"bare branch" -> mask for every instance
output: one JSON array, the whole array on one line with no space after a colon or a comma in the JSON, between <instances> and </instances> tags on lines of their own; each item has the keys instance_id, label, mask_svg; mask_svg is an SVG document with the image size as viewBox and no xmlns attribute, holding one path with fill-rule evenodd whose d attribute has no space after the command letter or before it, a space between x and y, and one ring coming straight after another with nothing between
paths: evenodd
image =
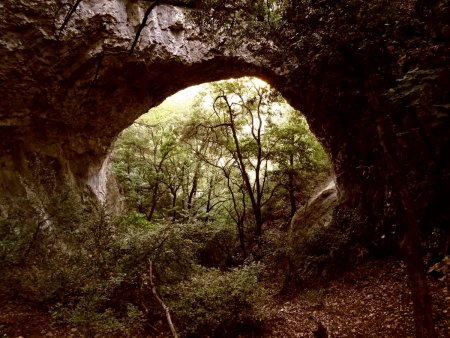
<instances>
[{"instance_id":1,"label":"bare branch","mask_svg":"<svg viewBox=\"0 0 450 338\"><path fill-rule=\"evenodd\" d=\"M149 269L149 281L151 288L152 293L160 304L164 311L166 316L167 321L171 331L174 338L178 338L178 334L177 333L174 325L171 318L170 311L169 307L166 305L158 293L156 289L156 287L153 278L152 262L150 258L148 259Z\"/></svg>"},{"instance_id":2,"label":"bare branch","mask_svg":"<svg viewBox=\"0 0 450 338\"><path fill-rule=\"evenodd\" d=\"M159 126L159 124L155 124L153 125L137 121L134 121L133 124L134 125L142 126L148 128L154 128Z\"/></svg>"},{"instance_id":3,"label":"bare branch","mask_svg":"<svg viewBox=\"0 0 450 338\"><path fill-rule=\"evenodd\" d=\"M277 190L278 190L279 187L282 187L282 184L278 183L273 189L271 192L270 196L263 202L261 203L261 207L265 206L272 198Z\"/></svg>"},{"instance_id":4,"label":"bare branch","mask_svg":"<svg viewBox=\"0 0 450 338\"><path fill-rule=\"evenodd\" d=\"M229 127L232 125L229 123L221 123L216 125L210 126L209 126L201 123L196 125L197 127L201 127L210 129L214 129L222 127Z\"/></svg>"}]
</instances>

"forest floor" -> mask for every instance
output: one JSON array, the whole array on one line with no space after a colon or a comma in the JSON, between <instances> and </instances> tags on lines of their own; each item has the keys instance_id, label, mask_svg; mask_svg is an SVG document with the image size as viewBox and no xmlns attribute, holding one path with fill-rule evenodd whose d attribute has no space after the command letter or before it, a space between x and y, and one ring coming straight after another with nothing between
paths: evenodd
<instances>
[{"instance_id":1,"label":"forest floor","mask_svg":"<svg viewBox=\"0 0 450 338\"><path fill-rule=\"evenodd\" d=\"M404 265L397 261L372 261L364 264L327 283L280 297L273 297L266 305L266 312L270 313L272 319L265 324L267 330L263 337L314 337L313 332L317 330L320 323L328 332L329 337L414 337L414 326L412 312L412 304ZM48 313L36 306L15 301L4 302L0 301L0 338L35 337L81 337L80 332L75 328L56 324ZM438 337L450 337L450 292L448 282L432 278L429 283L433 301L436 327L438 331Z\"/></svg>"},{"instance_id":2,"label":"forest floor","mask_svg":"<svg viewBox=\"0 0 450 338\"><path fill-rule=\"evenodd\" d=\"M286 297L284 301L275 300L266 307L274 309L276 313L271 332L267 337L314 337L313 332L318 330L319 325L323 326L330 337L384 337L388 338L415 337L411 295L408 286L406 271L404 264L397 261L372 261L357 267L351 271L344 273L341 277L326 284L302 291L297 294ZM450 289L447 281L442 281L433 278L428 281L433 301L436 327L439 337L445 338L450 336Z\"/></svg>"}]
</instances>

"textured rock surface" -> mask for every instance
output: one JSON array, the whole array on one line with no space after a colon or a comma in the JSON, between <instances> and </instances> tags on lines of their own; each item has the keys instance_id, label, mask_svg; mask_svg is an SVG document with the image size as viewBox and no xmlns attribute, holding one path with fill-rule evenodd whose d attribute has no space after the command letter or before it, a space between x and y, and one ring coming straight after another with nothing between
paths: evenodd
<instances>
[{"instance_id":1,"label":"textured rock surface","mask_svg":"<svg viewBox=\"0 0 450 338\"><path fill-rule=\"evenodd\" d=\"M75 176L78 181L88 184L101 200L106 190L104 159L115 136L141 115L173 93L190 85L233 76L252 75L263 75L269 64L263 64L258 53L248 50L248 46L243 43L239 49L230 50L223 46L222 37L205 37L193 24L188 22L182 9L167 5L156 6L151 12L132 56L129 52L148 3L144 1L82 1L62 32L61 27L70 7L67 1L10 1L0 5L2 12L1 31L6 33L0 39L0 52L2 56L0 89L3 101L0 111L1 145L3 157L1 178L2 190L17 190L16 171L26 172L26 160L34 154L56 160L64 173Z\"/></svg>"},{"instance_id":2,"label":"textured rock surface","mask_svg":"<svg viewBox=\"0 0 450 338\"><path fill-rule=\"evenodd\" d=\"M335 178L332 178L323 183L318 190L303 208L299 209L291 220L290 229L293 232L300 231L305 228L310 228L314 226L323 227L328 227L331 223L334 210L337 205L339 200L338 196L338 192L335 185Z\"/></svg>"},{"instance_id":3,"label":"textured rock surface","mask_svg":"<svg viewBox=\"0 0 450 338\"><path fill-rule=\"evenodd\" d=\"M208 31L185 19L186 10L168 5L158 5L151 12L133 53L128 53L150 2L135 0L83 0L65 24L73 1L6 0L0 4L1 19L0 24L0 90L2 101L0 108L0 188L3 194L15 195L21 192L20 176L28 177L32 169L31 160L37 156L47 165L55 169L63 178L72 180L81 186L89 186L100 200L104 199L107 188L105 160L115 136L139 116L171 94L189 85L235 76L256 75L274 84L292 104L306 114L313 130L331 154L343 203L362 210L375 222L396 224L399 215L391 215L387 205L395 205L392 179L387 173L391 170L378 138L377 121L387 113L394 112L395 132L407 135L395 148L396 155L405 166L420 217L429 219L431 214L440 222L448 221L448 214L439 203L448 192L448 118L437 118L423 109L413 112L385 103L384 95L399 77L415 67L440 68L447 63L448 29L413 31L406 24L396 29L391 22L380 21L372 26L363 20L366 13L362 10L355 16L347 16L330 7L320 20L309 14L299 21L292 35L296 42L295 46L288 41L271 42L254 35L238 36L230 26ZM431 103L443 105L448 97L448 76L440 74L440 82L432 86ZM406 8L401 13L406 22L413 11ZM434 16L445 23L445 14ZM395 63L404 67L391 69ZM417 45L417 37L425 43Z\"/></svg>"}]
</instances>

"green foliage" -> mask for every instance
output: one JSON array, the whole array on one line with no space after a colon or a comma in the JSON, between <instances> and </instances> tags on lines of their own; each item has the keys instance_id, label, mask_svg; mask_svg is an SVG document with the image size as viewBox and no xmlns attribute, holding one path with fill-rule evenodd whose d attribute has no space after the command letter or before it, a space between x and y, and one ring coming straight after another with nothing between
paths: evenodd
<instances>
[{"instance_id":1,"label":"green foliage","mask_svg":"<svg viewBox=\"0 0 450 338\"><path fill-rule=\"evenodd\" d=\"M119 262L129 277L128 283L134 284L136 282L135 278L143 274L147 268L147 260L150 259L154 262L154 272L162 283L175 283L185 278L194 272L196 260L196 254L202 243L197 242L193 237L192 231L195 226L191 224L176 224L160 222L156 223L152 223L144 221L145 217L137 217L133 214L131 218L126 218L121 221L121 227L124 231L119 236L117 243L121 255ZM137 225L130 222L137 221Z\"/></svg>"},{"instance_id":2,"label":"green foliage","mask_svg":"<svg viewBox=\"0 0 450 338\"><path fill-rule=\"evenodd\" d=\"M266 39L274 40L279 49L282 45L287 53L301 49L306 52L314 49L327 51L323 44L334 43L333 38L340 37L339 41L346 40L364 40L359 35L366 33L365 40L369 39L374 32L392 32L393 26L398 25L410 14L414 7L414 1L396 0L385 2L379 1L367 3L356 0L338 1L320 0L298 0L294 1L280 0L238 0L234 1L214 0L202 0L201 7L210 12L205 16L203 11L191 14L197 22L204 30L228 32L230 36L235 38L234 42L236 45L242 36L251 34L259 37L260 41Z\"/></svg>"},{"instance_id":3,"label":"green foliage","mask_svg":"<svg viewBox=\"0 0 450 338\"><path fill-rule=\"evenodd\" d=\"M407 72L402 78L397 80L397 85L389 90L386 94L387 98L393 103L403 107L406 106L411 109L415 109L419 111L424 110L435 119L432 127L443 127L448 120L450 106L445 95L435 88L441 83L445 83L447 76L447 70L440 68L422 69L416 68ZM440 93L443 97L438 97Z\"/></svg>"},{"instance_id":4,"label":"green foliage","mask_svg":"<svg viewBox=\"0 0 450 338\"><path fill-rule=\"evenodd\" d=\"M303 205L307 202L316 186L325 179L331 175L331 164L327 155L321 145L311 132L304 116L290 107L284 107L283 112L285 119L283 123L271 125L270 132L272 136L276 141L273 153L273 160L276 165L273 176L281 188L278 194L276 201L283 205L289 205L291 196L295 198L295 205Z\"/></svg>"},{"instance_id":5,"label":"green foliage","mask_svg":"<svg viewBox=\"0 0 450 338\"><path fill-rule=\"evenodd\" d=\"M140 123L132 126L124 131L115 146L112 158L114 171L126 198L127 206L146 214L149 221L153 218L155 210L160 217L164 215L163 211L164 205L156 209L165 199L168 190L180 188L180 183L176 178L188 164L188 159L183 157L183 150L176 137L171 126L149 125Z\"/></svg>"},{"instance_id":6,"label":"green foliage","mask_svg":"<svg viewBox=\"0 0 450 338\"><path fill-rule=\"evenodd\" d=\"M53 309L55 319L77 326L87 337L99 334L118 334L126 336L141 330L145 321L160 314L159 306L155 306L151 291L142 282L148 268L147 259L153 260L157 284L167 287L174 286L196 274L202 257L214 258L213 265L223 266L233 253L233 228L217 227L211 223L193 219L189 222L177 223L167 221L149 222L144 215L135 212L116 219L108 215L105 208L88 208L69 186L65 186L62 191L56 191L50 196L36 184L27 182L28 193L35 199L28 201L28 209L16 203L2 204L3 211L0 223L2 236L1 241L1 294L39 301Z\"/></svg>"},{"instance_id":7,"label":"green foliage","mask_svg":"<svg viewBox=\"0 0 450 338\"><path fill-rule=\"evenodd\" d=\"M91 337L98 335L113 334L129 335L141 331L146 320L144 315L137 307L132 304L127 304L126 312L122 314L115 313L112 308L104 308L103 304L107 300L96 294L92 294L83 298L73 307L63 307L62 304L56 304L52 310L52 316L55 320L69 323L74 326L80 328L80 331L84 336Z\"/></svg>"},{"instance_id":8,"label":"green foliage","mask_svg":"<svg viewBox=\"0 0 450 338\"><path fill-rule=\"evenodd\" d=\"M112 157L113 167L125 196L128 208L145 214L148 220L166 218L182 221L192 217L215 222L218 226L231 222L235 224L242 253L246 256L246 247L261 233L263 216L275 218L285 217L285 222L295 212L297 205L305 203L316 182L329 174L330 166L328 159L320 144L311 133L304 117L288 105L277 91L258 79L241 78L204 85L192 104L184 107L183 117L179 112L170 112L175 119L161 121L161 113L158 108L155 116L149 115L124 131L116 143ZM287 203L291 205L291 212L283 212ZM169 107L176 107L173 97ZM165 103L163 112L168 109ZM253 235L248 231L253 228ZM273 210L281 211L276 214Z\"/></svg>"},{"instance_id":9,"label":"green foliage","mask_svg":"<svg viewBox=\"0 0 450 338\"><path fill-rule=\"evenodd\" d=\"M281 204L286 192L303 184L309 170L317 174L326 167L326 158L318 142L314 140L304 119L297 112L290 110L277 92L258 80L243 79L212 84L193 104L184 115L186 127L177 120L161 122L162 116L139 121L123 132L116 143L112 156L113 168L126 201L127 210L120 218L109 214L107 205L97 205L89 195L82 194L67 182L67 178L59 178L46 158L35 161L33 174L22 182L26 197L23 201L2 201L0 215L0 293L10 297L19 297L40 302L52 310L54 318L77 327L86 336L109 334L127 336L142 331L144 322L163 319L164 314L148 283L149 260L152 264L155 285L164 299L171 305L177 326L188 336L210 335L227 336L258 331L264 315L260 310L266 294L259 281L262 265L253 263L229 269L245 261L245 257L264 258L269 255L256 246L252 221L257 209L250 207L252 198L256 198L258 209L270 214L274 195ZM296 176L297 186L286 184L292 172L303 172ZM275 257L289 255L271 245ZM234 134L227 126L233 122ZM211 94L220 97L214 103ZM295 203L302 201L297 193Z\"/></svg>"},{"instance_id":10,"label":"green foliage","mask_svg":"<svg viewBox=\"0 0 450 338\"><path fill-rule=\"evenodd\" d=\"M87 211L86 207L82 205L80 198L69 187L63 186L61 190L44 190L53 188L55 178L48 173L42 171L41 180L22 181L27 194L25 200L5 201L3 213L0 217L0 231L2 235L0 242L2 252L0 265L3 271L2 276L6 282L0 285L7 287L3 292L11 292L8 287L22 296L38 300L44 300L59 297L60 290L68 288L72 285L77 284L79 279L85 278L87 273L78 263L93 250L91 240L100 239L91 233L97 229L97 217L86 219L86 226L83 230L78 227L83 218L83 213ZM100 236L107 235L102 233L96 232ZM41 167L37 166L37 171L41 171Z\"/></svg>"},{"instance_id":11,"label":"green foliage","mask_svg":"<svg viewBox=\"0 0 450 338\"><path fill-rule=\"evenodd\" d=\"M321 224L297 229L291 236L290 240L291 252L290 250L292 267L294 272L293 280L297 282L309 282L321 277L327 278L351 264L356 264L360 261L366 258L368 251L372 244L370 240L370 227L366 217L362 217L358 211L340 206L335 209L333 220L331 224L325 227Z\"/></svg>"},{"instance_id":12,"label":"green foliage","mask_svg":"<svg viewBox=\"0 0 450 338\"><path fill-rule=\"evenodd\" d=\"M166 291L172 293L171 298L177 299L171 301L171 307L177 319L185 329L185 335L191 337L209 336L222 337L228 337L238 335L243 330L251 331L259 329L260 323L264 316L262 310L266 293L258 280L262 267L258 264L250 264L224 272L216 269L206 269L191 279L180 284L171 290Z\"/></svg>"}]
</instances>

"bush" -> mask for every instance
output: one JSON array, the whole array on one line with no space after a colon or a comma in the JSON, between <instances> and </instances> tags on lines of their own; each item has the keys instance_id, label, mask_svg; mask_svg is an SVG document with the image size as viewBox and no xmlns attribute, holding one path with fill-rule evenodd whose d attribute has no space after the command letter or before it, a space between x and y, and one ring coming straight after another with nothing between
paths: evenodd
<instances>
[{"instance_id":1,"label":"bush","mask_svg":"<svg viewBox=\"0 0 450 338\"><path fill-rule=\"evenodd\" d=\"M166 297L170 297L170 305L179 324L183 329L183 334L189 337L211 336L218 337L229 337L244 333L248 333L260 330L261 322L264 317L262 310L266 294L258 280L261 269L261 265L255 263L225 272L215 269L206 269L189 280L178 284L175 288L165 289Z\"/></svg>"},{"instance_id":2,"label":"bush","mask_svg":"<svg viewBox=\"0 0 450 338\"><path fill-rule=\"evenodd\" d=\"M321 224L316 224L309 227L305 227L292 234L290 240L291 251L290 249L291 261L295 273L294 280L306 282L316 280L321 277L325 278L329 278L331 274L337 273L351 264L355 264L367 258L368 250L370 244L367 234L370 234L368 221L366 217L362 217L358 212L352 209L337 207L334 212L333 219L330 225L325 227Z\"/></svg>"},{"instance_id":3,"label":"bush","mask_svg":"<svg viewBox=\"0 0 450 338\"><path fill-rule=\"evenodd\" d=\"M164 220L149 223L143 214L133 213L117 218L111 216L106 207L88 203L70 186L56 184L52 175L39 175L47 180L45 189L39 181L23 181L27 197L22 201L0 201L0 295L7 297L37 301L49 308L57 319L77 327L86 336L111 334L130 335L141 330L144 321L163 318L163 314L148 285L144 284L149 258L153 263L153 270L157 287L166 290L186 289L193 285L192 297L185 301L193 300L194 294L202 280L219 292L218 298L223 300L212 306L213 294L206 291L204 297L209 309L219 312L209 314L210 318L215 318L210 330L207 319L192 330L182 310L189 304L180 307L180 323L187 323L187 332L211 332L221 325L227 328L257 319L253 307L259 294L256 265L225 273L214 270L206 270L198 263L225 268L232 260L237 244L234 227L193 219L180 223ZM242 310L250 309L249 314L237 314ZM231 298L224 297L229 290L234 294ZM230 312L224 312L222 307L230 307ZM191 309L195 309L195 302L190 302Z\"/></svg>"},{"instance_id":4,"label":"bush","mask_svg":"<svg viewBox=\"0 0 450 338\"><path fill-rule=\"evenodd\" d=\"M137 307L132 304L127 304L126 312L120 313L111 308L103 307L107 299L95 294L91 294L90 296L86 296L80 300L76 306L72 307L63 307L60 303L53 307L52 315L54 319L70 324L79 328L81 333L86 337L90 337L107 334L117 334L130 336L134 333L141 332L143 329L145 321L145 316Z\"/></svg>"},{"instance_id":5,"label":"bush","mask_svg":"<svg viewBox=\"0 0 450 338\"><path fill-rule=\"evenodd\" d=\"M194 220L184 223L176 223L168 221L148 222L142 214L134 213L116 219L110 216L104 207L85 207L74 191L68 187L48 197L36 189L32 203L25 208L20 204L11 204L0 216L0 266L1 292L8 297L18 297L40 302L49 307L56 303L60 305L53 312L58 319L76 326L87 335L114 332L123 334L131 327L128 309L133 305L140 320L143 315L137 307L146 311L146 319L161 319L161 311L147 286L142 283L149 258L153 262L156 284L171 287L195 275L199 269L198 262L206 257L213 257L208 261L221 267L232 254L236 236L230 228Z\"/></svg>"},{"instance_id":6,"label":"bush","mask_svg":"<svg viewBox=\"0 0 450 338\"><path fill-rule=\"evenodd\" d=\"M3 212L0 216L0 246L1 250L0 261L0 274L3 278L2 285L7 287L0 291L12 293L32 300L43 301L56 297L62 287L67 287L72 284L78 284L88 273L85 266L79 265L85 263L88 249L85 237L89 238L84 230L80 225L82 216L85 211L80 202L70 190L60 192L51 197L42 195L38 190L31 190L28 194L28 200L4 201L3 206Z\"/></svg>"}]
</instances>

